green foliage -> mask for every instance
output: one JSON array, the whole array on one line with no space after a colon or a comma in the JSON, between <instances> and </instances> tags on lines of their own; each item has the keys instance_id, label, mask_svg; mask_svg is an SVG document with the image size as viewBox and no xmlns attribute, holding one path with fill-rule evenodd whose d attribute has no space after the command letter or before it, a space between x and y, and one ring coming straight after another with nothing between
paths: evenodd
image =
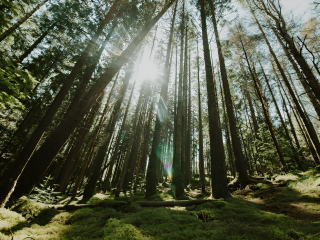
<instances>
[{"instance_id":1,"label":"green foliage","mask_svg":"<svg viewBox=\"0 0 320 240\"><path fill-rule=\"evenodd\" d=\"M28 70L21 69L20 65L9 61L2 64L0 68L0 108L5 109L12 109L16 108L23 109L24 107L23 101L24 102L29 99L34 84L38 82L31 76Z\"/></svg>"},{"instance_id":2,"label":"green foliage","mask_svg":"<svg viewBox=\"0 0 320 240\"><path fill-rule=\"evenodd\" d=\"M57 186L57 184L53 184L53 187L51 187L49 182L54 179L52 178L54 177L48 176L46 176L41 185L40 183L40 188L35 186L34 191L38 193L32 194L30 195L30 199L34 200L35 201L48 204L52 204L56 203L60 201L62 197L60 196L60 192L56 192L54 191Z\"/></svg>"}]
</instances>

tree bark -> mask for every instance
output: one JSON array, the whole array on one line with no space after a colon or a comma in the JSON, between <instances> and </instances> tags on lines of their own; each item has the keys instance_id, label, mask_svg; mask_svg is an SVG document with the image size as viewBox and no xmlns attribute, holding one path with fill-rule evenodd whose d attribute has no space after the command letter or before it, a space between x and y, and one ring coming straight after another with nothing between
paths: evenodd
<instances>
[{"instance_id":1,"label":"tree bark","mask_svg":"<svg viewBox=\"0 0 320 240\"><path fill-rule=\"evenodd\" d=\"M260 139L259 134L259 128L255 114L255 111L253 106L251 97L248 84L247 77L244 69L243 62L240 56L240 64L244 81L245 85L246 96L247 96L249 107L254 128L255 136L258 139Z\"/></svg>"},{"instance_id":2,"label":"tree bark","mask_svg":"<svg viewBox=\"0 0 320 240\"><path fill-rule=\"evenodd\" d=\"M203 144L203 140L202 121L202 109L201 104L202 100L201 100L200 81L200 70L199 61L198 44L198 40L197 42L197 70L198 90L198 106L199 116L198 114L199 120L199 167L200 171L201 187L202 193L205 193L205 176L204 163Z\"/></svg>"},{"instance_id":3,"label":"tree bark","mask_svg":"<svg viewBox=\"0 0 320 240\"><path fill-rule=\"evenodd\" d=\"M293 144L293 142L286 125L284 121L281 113L274 95L270 85L269 82L269 81L265 73L261 63L260 60L259 61L262 71L264 77L268 88L270 92L274 103L283 128L285 132L285 136L289 143L294 154L294 158L300 170L303 170L303 167L297 154L296 154L297 152ZM276 75L276 72L275 73Z\"/></svg>"},{"instance_id":4,"label":"tree bark","mask_svg":"<svg viewBox=\"0 0 320 240\"><path fill-rule=\"evenodd\" d=\"M234 154L237 172L239 173L239 180L246 184L250 182L247 172L245 163L243 155L241 148L241 144L238 132L237 133L236 122L233 110L233 106L230 89L228 81L227 75L224 58L222 51L216 19L214 6L213 5L212 0L210 0L209 3L211 12L215 35L216 42L218 53L219 58L221 75L226 103L226 106L228 117L230 129Z\"/></svg>"},{"instance_id":5,"label":"tree bark","mask_svg":"<svg viewBox=\"0 0 320 240\"><path fill-rule=\"evenodd\" d=\"M270 115L270 114L266 100L266 99L262 90L260 81L256 73L255 68L253 63L251 67L251 65L246 51L243 44L243 42L240 38L241 45L245 55L249 70L251 74L258 97L261 101L264 114L267 125L277 151L278 157L279 155L280 163L281 167L284 168L286 167L286 163L285 163L281 147L276 136L272 121Z\"/></svg>"},{"instance_id":6,"label":"tree bark","mask_svg":"<svg viewBox=\"0 0 320 240\"><path fill-rule=\"evenodd\" d=\"M208 40L207 29L206 17L205 12L204 0L199 0L200 5L201 9L200 11L201 15L202 31L203 48L205 64L208 99L209 127L210 144L211 164L211 179L212 183L211 186L212 196L217 199L220 198L226 198L231 197L228 192L226 175L224 150L222 136L222 132L221 132L218 108L218 101L216 97L216 89L214 85L214 82L210 57L210 52ZM221 47L219 50L219 57L221 57L222 53L220 55ZM219 41L217 38L217 45L219 45ZM221 61L220 61L220 65L225 63ZM211 6L212 4L211 0L210 2ZM216 31L216 25L215 28Z\"/></svg>"},{"instance_id":7,"label":"tree bark","mask_svg":"<svg viewBox=\"0 0 320 240\"><path fill-rule=\"evenodd\" d=\"M294 41L293 37L290 36L288 32L286 22L283 17L281 11L274 5L273 1L268 0L269 5L276 12L277 16L274 15L262 1L261 0L262 6L262 8L267 15L274 20L276 26L279 33L288 45L288 49L289 48L291 53L296 60L309 83L308 83L311 88L312 88L313 92L318 100L320 101L320 87L319 83L317 79L313 73L306 60L297 48ZM319 154L319 150L318 148L320 145L315 147ZM255 18L255 16L253 12L252 10L252 12ZM251 7L250 3L248 5ZM310 137L313 138L314 136ZM317 143L314 144L317 145Z\"/></svg>"},{"instance_id":8,"label":"tree bark","mask_svg":"<svg viewBox=\"0 0 320 240\"><path fill-rule=\"evenodd\" d=\"M296 73L297 76L304 88L306 93L307 93L308 97L314 108L320 120L320 104L318 100L315 96L311 88L306 81L305 77L304 77L303 73L301 73L299 68L298 66L290 54L288 50L285 46L283 42L280 38L278 33L276 31L270 24L271 27L278 40L282 47L287 57Z\"/></svg>"},{"instance_id":9,"label":"tree bark","mask_svg":"<svg viewBox=\"0 0 320 240\"><path fill-rule=\"evenodd\" d=\"M46 140L44 144L39 149L37 152L37 158L33 157L35 162L42 162L34 170L38 172L40 166L42 171L46 169L60 148L67 139L83 117L87 112L114 76L119 70L130 58L139 44L140 44L150 30L163 15L167 10L176 0L173 0L166 5L154 18L147 22L142 31L138 33L137 37L133 40L120 56L117 56L101 76L91 88L83 97L81 100L60 123L57 127ZM28 163L29 159L23 162L21 167L15 169L16 171L3 181L0 182L0 206L4 206L10 197L13 191L17 181L25 165ZM46 156L47 161L42 161L44 156Z\"/></svg>"},{"instance_id":10,"label":"tree bark","mask_svg":"<svg viewBox=\"0 0 320 240\"><path fill-rule=\"evenodd\" d=\"M16 23L13 25L3 33L0 36L0 42L2 41L18 28L18 27L31 17L37 10L45 4L48 0L43 0L45 1L40 2L33 10L28 13L23 17Z\"/></svg>"},{"instance_id":11,"label":"tree bark","mask_svg":"<svg viewBox=\"0 0 320 240\"><path fill-rule=\"evenodd\" d=\"M22 169L26 167L30 159L34 159L31 155L44 132L51 122L54 116L58 110L65 97L78 73L81 69L97 41L107 23L109 22L112 16L116 9L119 0L116 0L103 21L82 54L73 68L71 72L53 101L47 110L44 117L42 119L19 155L15 162L7 172L6 177L0 183L0 189L2 185L1 183L6 181L8 178L10 182L15 181L18 176L22 173ZM24 190L26 194L30 190L34 187L33 186L29 186L29 188ZM48 158L48 161L52 161L57 152L51 157L53 158ZM34 179L39 174L32 174ZM94 101L92 103L86 110L88 111L91 107ZM0 197L0 204L3 202L2 197ZM33 164L28 164L34 166L36 163L33 162ZM31 177L26 176L27 180ZM59 151L60 147L55 151ZM48 157L45 153L46 159ZM44 170L47 168L45 166ZM11 186L6 186L9 188Z\"/></svg>"},{"instance_id":12,"label":"tree bark","mask_svg":"<svg viewBox=\"0 0 320 240\"><path fill-rule=\"evenodd\" d=\"M140 111L143 98L143 94L144 86L141 87L140 95L136 108L135 114L134 117L134 121L132 127L131 133L125 157L123 167L120 178L117 188L115 192L115 197L119 197L120 191L122 190L123 186L126 186L125 182L124 182L126 177L128 173L130 163L129 162L130 155L132 147L136 132L136 129Z\"/></svg>"},{"instance_id":13,"label":"tree bark","mask_svg":"<svg viewBox=\"0 0 320 240\"><path fill-rule=\"evenodd\" d=\"M157 164L159 160L157 156L157 150L160 144L161 134L162 128L162 124L158 114L157 113L155 128L152 145L151 153L148 166L146 178L146 197L149 197L157 193L156 187L157 185ZM164 76L162 82L160 93L160 97L158 106L160 106L167 103L167 97L169 77L170 74L169 69L169 64L171 48L173 37L173 33L177 6L178 2L177 2L174 9L170 32L169 40L167 48L166 58L164 70Z\"/></svg>"},{"instance_id":14,"label":"tree bark","mask_svg":"<svg viewBox=\"0 0 320 240\"><path fill-rule=\"evenodd\" d=\"M134 63L129 63L123 83L122 89L121 89L117 100L114 105L112 113L105 131L105 136L102 143L99 147L95 161L93 173L86 187L84 192L83 199L89 200L93 195L96 183L99 177L99 174L106 154L111 138L113 132L120 113L120 109L123 101L126 94L129 83L133 71ZM135 87L135 83L134 83L129 99L128 105L130 105L133 92Z\"/></svg>"},{"instance_id":15,"label":"tree bark","mask_svg":"<svg viewBox=\"0 0 320 240\"><path fill-rule=\"evenodd\" d=\"M36 48L49 33L58 23L61 19L62 18L58 18L54 23L50 25L46 31L29 47L19 58L20 63L22 63L25 58Z\"/></svg>"}]
</instances>

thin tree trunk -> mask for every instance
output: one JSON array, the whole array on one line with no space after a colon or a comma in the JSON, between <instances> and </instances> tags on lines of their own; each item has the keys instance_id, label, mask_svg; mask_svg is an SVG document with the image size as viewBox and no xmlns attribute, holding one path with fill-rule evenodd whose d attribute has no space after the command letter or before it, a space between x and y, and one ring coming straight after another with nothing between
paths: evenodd
<instances>
[{"instance_id":1,"label":"thin tree trunk","mask_svg":"<svg viewBox=\"0 0 320 240\"><path fill-rule=\"evenodd\" d=\"M287 44L290 51L293 56L299 65L307 80L309 85L312 89L317 99L320 101L320 87L319 83L317 79L313 73L306 60L303 56L300 50L298 50L295 44L293 37L290 36L287 29L286 22L283 17L281 11L279 11L272 1L268 0L269 6L277 13L277 17L272 13L268 9L266 5L262 2L262 6L266 14L274 20L276 24L277 29ZM319 155L319 148L318 143L314 143L316 147L317 154ZM313 142L314 140L314 133L310 133ZM261 27L257 19L256 21L260 29ZM252 15L256 18L253 12L252 10ZM310 131L308 128L307 124L306 126L309 132ZM247 4L251 7L249 3Z\"/></svg>"},{"instance_id":2,"label":"thin tree trunk","mask_svg":"<svg viewBox=\"0 0 320 240\"><path fill-rule=\"evenodd\" d=\"M129 160L132 147L135 137L136 132L136 127L138 120L142 102L143 98L144 85L142 85L140 93L140 96L137 104L135 113L134 117L134 121L132 127L131 133L126 153L124 160L123 168L121 174L121 175L117 188L115 192L115 197L119 197L120 192L122 189L125 183L124 181L128 173L129 164Z\"/></svg>"},{"instance_id":3,"label":"thin tree trunk","mask_svg":"<svg viewBox=\"0 0 320 240\"><path fill-rule=\"evenodd\" d=\"M160 144L161 134L162 128L162 124L158 114L157 114L154 134L151 153L148 166L146 180L146 197L149 197L157 193L157 188L156 190L157 182L157 162L159 161L157 155L157 150ZM170 72L169 71L169 64L171 48L173 37L173 33L177 6L178 2L177 2L174 9L173 15L170 32L169 40L167 48L166 59L164 69L164 76L162 82L160 93L160 97L158 106L160 107L164 103L166 106L167 101L167 97L169 77Z\"/></svg>"},{"instance_id":4,"label":"thin tree trunk","mask_svg":"<svg viewBox=\"0 0 320 240\"><path fill-rule=\"evenodd\" d=\"M265 119L267 124L272 138L277 151L277 153L280 159L280 164L282 168L286 168L286 163L285 163L281 147L276 136L272 121L270 115L270 114L266 100L266 99L262 90L260 81L256 73L254 65L252 63L252 68L249 61L248 56L243 44L243 42L240 38L240 40L246 59L254 84L257 93L260 100L262 104L263 111L265 116Z\"/></svg>"},{"instance_id":5,"label":"thin tree trunk","mask_svg":"<svg viewBox=\"0 0 320 240\"><path fill-rule=\"evenodd\" d=\"M181 155L181 171L183 184L185 184L186 172L186 149L187 151L186 143L187 113L187 95L188 89L187 91L188 73L188 30L187 23L185 23L185 39L184 44L185 42L184 52L183 83L182 82L183 87L182 96L182 121L181 142L181 150L182 148Z\"/></svg>"},{"instance_id":6,"label":"thin tree trunk","mask_svg":"<svg viewBox=\"0 0 320 240\"><path fill-rule=\"evenodd\" d=\"M281 113L274 95L270 85L269 82L269 81L265 73L261 63L260 60L259 61L262 71L264 77L268 88L270 92L274 103L283 128L284 129L286 138L289 142L291 147L294 154L294 158L300 170L303 170L303 167L297 154L296 154L297 152L293 144L293 142L286 125L284 121Z\"/></svg>"},{"instance_id":7,"label":"thin tree trunk","mask_svg":"<svg viewBox=\"0 0 320 240\"><path fill-rule=\"evenodd\" d=\"M185 175L186 173L185 181L185 185L187 186L191 180L191 165L190 154L191 148L190 150L191 138L191 59L190 61L191 57L190 50L189 48L189 81L188 88L189 92L188 93L188 113L187 117L188 117L187 121L186 142L186 152L185 157L186 155L186 159L185 168L186 166Z\"/></svg>"},{"instance_id":8,"label":"thin tree trunk","mask_svg":"<svg viewBox=\"0 0 320 240\"><path fill-rule=\"evenodd\" d=\"M318 100L313 93L311 88L306 81L306 80L302 72L300 72L300 70L298 66L290 54L288 50L285 46L283 42L280 38L279 35L274 28L270 25L271 27L278 40L282 47L287 57L296 73L297 76L304 88L306 93L307 93L308 97L314 108L320 120L320 104Z\"/></svg>"},{"instance_id":9,"label":"thin tree trunk","mask_svg":"<svg viewBox=\"0 0 320 240\"><path fill-rule=\"evenodd\" d=\"M45 32L30 46L19 58L20 63L22 63L25 58L36 48L49 33L52 29L56 26L63 16L60 17L60 18L56 20L53 24L51 24Z\"/></svg>"},{"instance_id":10,"label":"thin tree trunk","mask_svg":"<svg viewBox=\"0 0 320 240\"><path fill-rule=\"evenodd\" d=\"M49 0L43 0L45 1L40 2L33 10L28 13L23 17L16 23L13 25L3 33L0 36L0 42L10 35L13 32L22 24L27 20L41 7Z\"/></svg>"},{"instance_id":11,"label":"thin tree trunk","mask_svg":"<svg viewBox=\"0 0 320 240\"><path fill-rule=\"evenodd\" d=\"M202 121L202 109L201 105L202 101L201 99L200 82L200 70L199 61L198 44L198 40L197 42L197 70L198 90L198 101L199 121L199 167L200 171L201 187L202 193L205 193L205 176L204 163L203 144L203 140Z\"/></svg>"},{"instance_id":12,"label":"thin tree trunk","mask_svg":"<svg viewBox=\"0 0 320 240\"><path fill-rule=\"evenodd\" d=\"M243 62L240 56L240 64L243 77L245 85L246 96L247 96L249 106L251 114L251 116L253 123L255 133L255 137L258 139L260 139L259 134L259 128L255 114L255 111L253 106L251 97L247 80L247 77L244 69Z\"/></svg>"},{"instance_id":13,"label":"thin tree trunk","mask_svg":"<svg viewBox=\"0 0 320 240\"><path fill-rule=\"evenodd\" d=\"M109 121L105 131L105 136L102 143L99 147L95 161L94 168L92 176L89 181L84 192L83 199L89 200L92 196L94 192L95 186L98 179L101 168L108 148L111 138L113 132L120 113L122 103L126 94L129 83L133 70L134 64L130 62L126 71L126 75L124 80L122 89L121 89L117 100L115 104ZM135 82L132 88L128 104L130 105L133 93L135 86Z\"/></svg>"},{"instance_id":14,"label":"thin tree trunk","mask_svg":"<svg viewBox=\"0 0 320 240\"><path fill-rule=\"evenodd\" d=\"M150 30L176 0L173 0L166 5L153 19L146 23L142 31L138 33L137 37L132 41L122 54L118 56L114 59L106 70L91 88L83 97L80 101L67 116L65 116L57 127L46 140L44 144L39 149L37 152L37 157L33 156L33 162L39 163L35 169L34 167L35 174L32 174L33 177L28 180L30 186L27 188L31 188L37 180L33 179L33 178L37 177L37 172L44 171L50 164L53 158L70 135L83 117L87 112L114 76L119 70L130 58L139 44L140 44ZM4 206L10 197L25 165L28 163L29 159L23 162L19 168L15 168L16 171L12 174L10 178L6 178L5 180L0 182L0 206ZM44 157L42 156L46 156L47 161L43 161Z\"/></svg>"}]
</instances>

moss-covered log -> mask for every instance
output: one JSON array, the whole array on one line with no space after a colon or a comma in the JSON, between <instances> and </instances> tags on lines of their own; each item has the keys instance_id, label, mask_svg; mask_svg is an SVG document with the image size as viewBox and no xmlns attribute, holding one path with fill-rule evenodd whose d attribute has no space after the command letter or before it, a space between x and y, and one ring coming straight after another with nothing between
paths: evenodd
<instances>
[{"instance_id":1,"label":"moss-covered log","mask_svg":"<svg viewBox=\"0 0 320 240\"><path fill-rule=\"evenodd\" d=\"M138 204L143 207L165 207L184 206L188 206L197 205L208 202L215 201L215 200L210 199L212 200L188 200L168 201L163 201L135 202ZM104 202L97 204L87 204L67 205L49 205L49 208L59 210L65 210L70 211L84 208L105 207L112 207L110 208L123 206L129 203L122 201L111 201L109 202Z\"/></svg>"}]
</instances>

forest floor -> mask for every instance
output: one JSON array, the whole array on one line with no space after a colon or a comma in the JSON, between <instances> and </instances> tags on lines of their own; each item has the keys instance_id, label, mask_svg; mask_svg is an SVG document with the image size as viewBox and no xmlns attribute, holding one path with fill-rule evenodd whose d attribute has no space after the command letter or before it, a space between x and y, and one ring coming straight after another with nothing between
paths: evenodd
<instances>
[{"instance_id":1,"label":"forest floor","mask_svg":"<svg viewBox=\"0 0 320 240\"><path fill-rule=\"evenodd\" d=\"M32 201L22 197L21 202L9 209L0 208L0 240L41 239L65 239L69 240L106 239L217 239L239 240L244 239L256 240L261 239L279 240L300 239L320 239L320 171L312 170L307 172L274 176L271 181L249 185L244 189L232 192L232 198L218 200L195 206L183 207L141 207L135 201L173 201L172 193L168 183L159 184L158 193L146 200L141 192L134 195L121 196L115 199L112 193L98 193L88 201L88 204L116 201L127 201L127 205L114 208L101 207L85 208L70 212L51 209L45 204ZM211 194L207 193L202 194L199 189L200 184L197 179L192 181L184 196L179 200L209 199ZM70 204L78 203L75 201Z\"/></svg>"}]
</instances>

